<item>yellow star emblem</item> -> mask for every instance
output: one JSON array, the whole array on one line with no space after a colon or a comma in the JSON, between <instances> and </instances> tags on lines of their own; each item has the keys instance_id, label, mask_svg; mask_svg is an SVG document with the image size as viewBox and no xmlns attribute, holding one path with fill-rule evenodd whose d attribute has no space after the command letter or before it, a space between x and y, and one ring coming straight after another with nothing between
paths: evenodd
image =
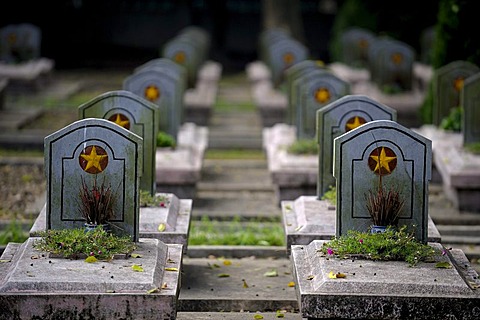
<instances>
[{"instance_id":1,"label":"yellow star emblem","mask_svg":"<svg viewBox=\"0 0 480 320\"><path fill-rule=\"evenodd\" d=\"M88 171L92 167L97 169L99 173L100 172L104 170L102 168L100 163L104 158L109 156L105 155L97 154L96 148L94 145L91 150L90 154L81 154L81 157L87 161L87 163L84 169L84 171Z\"/></svg>"},{"instance_id":2,"label":"yellow star emblem","mask_svg":"<svg viewBox=\"0 0 480 320\"><path fill-rule=\"evenodd\" d=\"M346 126L346 130L349 131L358 127L366 123L365 119L361 118L362 117L355 116L352 122L351 118L347 123Z\"/></svg>"},{"instance_id":3,"label":"yellow star emblem","mask_svg":"<svg viewBox=\"0 0 480 320\"><path fill-rule=\"evenodd\" d=\"M183 64L185 62L186 58L186 56L184 52L182 51L180 51L176 53L174 57L174 61L179 64Z\"/></svg>"},{"instance_id":4,"label":"yellow star emblem","mask_svg":"<svg viewBox=\"0 0 480 320\"><path fill-rule=\"evenodd\" d=\"M291 53L287 53L283 56L283 60L285 64L285 65L289 66L290 65L294 62L294 55Z\"/></svg>"},{"instance_id":5,"label":"yellow star emblem","mask_svg":"<svg viewBox=\"0 0 480 320\"><path fill-rule=\"evenodd\" d=\"M381 173L380 172L383 167L388 173L391 173L391 169L389 163L397 158L395 156L387 156L386 152L384 147L383 146L380 153L381 154L376 156L374 155L369 156L376 162L376 163L375 169L372 171Z\"/></svg>"},{"instance_id":6,"label":"yellow star emblem","mask_svg":"<svg viewBox=\"0 0 480 320\"><path fill-rule=\"evenodd\" d=\"M463 87L464 83L464 79L463 77L459 77L454 80L454 89L459 92L460 92Z\"/></svg>"},{"instance_id":7,"label":"yellow star emblem","mask_svg":"<svg viewBox=\"0 0 480 320\"><path fill-rule=\"evenodd\" d=\"M157 100L160 96L160 92L158 88L152 84L145 89L145 96L147 99L148 100L153 102Z\"/></svg>"},{"instance_id":8,"label":"yellow star emblem","mask_svg":"<svg viewBox=\"0 0 480 320\"><path fill-rule=\"evenodd\" d=\"M116 116L113 122L120 126L128 129L129 125L129 120L124 118L123 120L120 114L116 114Z\"/></svg>"},{"instance_id":9,"label":"yellow star emblem","mask_svg":"<svg viewBox=\"0 0 480 320\"><path fill-rule=\"evenodd\" d=\"M315 98L318 102L323 103L325 103L329 101L331 97L330 98L330 93L328 89L326 88L319 88L315 93Z\"/></svg>"}]
</instances>

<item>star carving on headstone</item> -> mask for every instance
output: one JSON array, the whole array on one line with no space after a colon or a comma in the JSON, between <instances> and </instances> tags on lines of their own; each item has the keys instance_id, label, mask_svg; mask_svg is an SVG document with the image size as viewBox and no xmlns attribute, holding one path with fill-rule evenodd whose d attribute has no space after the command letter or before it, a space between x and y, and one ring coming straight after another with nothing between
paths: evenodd
<instances>
[{"instance_id":1,"label":"star carving on headstone","mask_svg":"<svg viewBox=\"0 0 480 320\"><path fill-rule=\"evenodd\" d=\"M403 56L402 54L397 52L397 53L392 54L391 58L392 62L396 65L400 65L403 61Z\"/></svg>"},{"instance_id":2,"label":"star carving on headstone","mask_svg":"<svg viewBox=\"0 0 480 320\"><path fill-rule=\"evenodd\" d=\"M126 129L129 129L130 127L130 122L128 118L125 115L118 113L113 115L109 118L109 120Z\"/></svg>"},{"instance_id":3,"label":"star carving on headstone","mask_svg":"<svg viewBox=\"0 0 480 320\"><path fill-rule=\"evenodd\" d=\"M356 116L351 118L347 121L347 122L345 126L345 130L348 131L352 130L366 123L367 122L364 118Z\"/></svg>"},{"instance_id":4,"label":"star carving on headstone","mask_svg":"<svg viewBox=\"0 0 480 320\"><path fill-rule=\"evenodd\" d=\"M455 79L453 84L454 88L457 92L460 92L463 87L464 83L464 77L460 76Z\"/></svg>"},{"instance_id":5,"label":"star carving on headstone","mask_svg":"<svg viewBox=\"0 0 480 320\"><path fill-rule=\"evenodd\" d=\"M103 148L94 145L88 147L84 149L79 158L79 163L81 167L84 171L89 173L94 174L101 172L107 167L108 161L108 156Z\"/></svg>"},{"instance_id":6,"label":"star carving on headstone","mask_svg":"<svg viewBox=\"0 0 480 320\"><path fill-rule=\"evenodd\" d=\"M314 95L316 100L320 103L325 103L329 101L331 97L330 92L327 88L326 88L323 87L316 90Z\"/></svg>"},{"instance_id":7,"label":"star carving on headstone","mask_svg":"<svg viewBox=\"0 0 480 320\"><path fill-rule=\"evenodd\" d=\"M177 63L182 64L185 62L186 58L185 53L182 51L180 51L176 53L174 57L174 61Z\"/></svg>"},{"instance_id":8,"label":"star carving on headstone","mask_svg":"<svg viewBox=\"0 0 480 320\"><path fill-rule=\"evenodd\" d=\"M145 92L144 92L146 99L152 102L156 101L160 96L160 90L154 85L150 85L145 88Z\"/></svg>"},{"instance_id":9,"label":"star carving on headstone","mask_svg":"<svg viewBox=\"0 0 480 320\"><path fill-rule=\"evenodd\" d=\"M293 54L289 52L289 53L284 54L283 56L283 60L286 66L290 66L294 61L294 59L295 59Z\"/></svg>"},{"instance_id":10,"label":"star carving on headstone","mask_svg":"<svg viewBox=\"0 0 480 320\"><path fill-rule=\"evenodd\" d=\"M397 158L394 152L390 148L384 147L379 147L372 151L369 157L368 164L371 170L380 175L384 175L389 174L395 169L397 162Z\"/></svg>"}]
</instances>

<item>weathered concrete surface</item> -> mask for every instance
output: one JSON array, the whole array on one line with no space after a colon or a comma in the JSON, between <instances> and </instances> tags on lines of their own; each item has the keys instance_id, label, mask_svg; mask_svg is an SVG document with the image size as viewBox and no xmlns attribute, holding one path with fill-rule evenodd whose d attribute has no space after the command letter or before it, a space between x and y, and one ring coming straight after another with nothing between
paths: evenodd
<instances>
[{"instance_id":1,"label":"weathered concrete surface","mask_svg":"<svg viewBox=\"0 0 480 320\"><path fill-rule=\"evenodd\" d=\"M275 320L279 318L276 312L233 312L226 311L224 312L177 312L177 320L214 320L219 319L232 320L236 320L255 319L254 315L262 315L264 320ZM283 312L283 319L302 320L301 316L299 313Z\"/></svg>"},{"instance_id":2,"label":"weathered concrete surface","mask_svg":"<svg viewBox=\"0 0 480 320\"><path fill-rule=\"evenodd\" d=\"M480 282L476 273L470 266L466 258L460 250L452 250L450 254L436 256L436 262L447 262L453 267L449 269L436 268L434 263L421 263L411 268L407 263L399 261L380 262L358 259L339 259L323 256L319 250L324 242L318 239L307 246L292 246L292 260L298 300L302 317L309 318L338 318L361 319L373 318L386 319L446 319L450 318L463 319L477 319L480 315L480 293L477 288ZM329 278L329 272L345 274L345 278ZM440 250L440 244L430 244Z\"/></svg>"},{"instance_id":3,"label":"weathered concrete surface","mask_svg":"<svg viewBox=\"0 0 480 320\"><path fill-rule=\"evenodd\" d=\"M109 319L128 318L134 315L135 319L151 319L159 316L163 319L175 319L177 310L177 300L180 289L180 277L183 257L181 245L166 245L155 239L140 239L135 253L141 254L141 258L116 259L106 262L87 263L82 260L71 260L60 258L51 258L48 254L37 251L32 246L36 238L29 238L23 245L8 247L2 256L1 270L7 272L2 272L0 280L0 300L2 319L64 318L72 319L92 316L96 318ZM134 264L141 265L144 271L136 272L131 269ZM158 292L148 294L147 290L158 288ZM166 267L176 268L167 272Z\"/></svg>"}]
</instances>

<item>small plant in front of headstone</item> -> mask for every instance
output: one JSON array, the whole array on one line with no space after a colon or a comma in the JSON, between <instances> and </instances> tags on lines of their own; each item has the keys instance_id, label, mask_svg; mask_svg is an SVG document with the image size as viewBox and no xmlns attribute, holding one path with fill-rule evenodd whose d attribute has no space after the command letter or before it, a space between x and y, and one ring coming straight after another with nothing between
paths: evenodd
<instances>
[{"instance_id":1,"label":"small plant in front of headstone","mask_svg":"<svg viewBox=\"0 0 480 320\"><path fill-rule=\"evenodd\" d=\"M91 229L101 225L104 228L109 228L108 221L114 217L114 209L115 196L111 185L106 185L104 178L100 186L97 181L97 176L95 175L92 186L88 186L84 178L82 176L82 182L79 193L79 210L82 216L86 220L85 229Z\"/></svg>"},{"instance_id":2,"label":"small plant in front of headstone","mask_svg":"<svg viewBox=\"0 0 480 320\"><path fill-rule=\"evenodd\" d=\"M463 108L459 106L451 109L449 114L447 117L443 118L440 124L440 128L444 129L449 131L460 132L462 128L462 122Z\"/></svg>"},{"instance_id":3,"label":"small plant in front of headstone","mask_svg":"<svg viewBox=\"0 0 480 320\"><path fill-rule=\"evenodd\" d=\"M401 210L404 204L404 199L401 198L399 192L393 188L386 190L381 184L376 191L369 190L368 194L365 195L366 199L366 205L372 219L374 227L381 227L396 226L398 222L398 218ZM372 231L377 230L372 227Z\"/></svg>"},{"instance_id":4,"label":"small plant in front of headstone","mask_svg":"<svg viewBox=\"0 0 480 320\"><path fill-rule=\"evenodd\" d=\"M176 146L176 142L173 136L172 136L165 132L161 131L159 131L157 135L156 144L157 147L162 148L170 148L174 149Z\"/></svg>"},{"instance_id":5,"label":"small plant in front of headstone","mask_svg":"<svg viewBox=\"0 0 480 320\"><path fill-rule=\"evenodd\" d=\"M168 206L170 202L169 197L165 194L156 194L152 196L148 191L140 190L140 207L168 207Z\"/></svg>"},{"instance_id":6,"label":"small plant in front of headstone","mask_svg":"<svg viewBox=\"0 0 480 320\"><path fill-rule=\"evenodd\" d=\"M287 152L292 154L303 155L317 155L319 150L318 146L318 142L314 139L298 139L287 148Z\"/></svg>"},{"instance_id":7,"label":"small plant in front of headstone","mask_svg":"<svg viewBox=\"0 0 480 320\"><path fill-rule=\"evenodd\" d=\"M480 142L476 142L478 143L471 143L465 144L464 148L469 152L473 154L479 155L480 153Z\"/></svg>"},{"instance_id":8,"label":"small plant in front of headstone","mask_svg":"<svg viewBox=\"0 0 480 320\"><path fill-rule=\"evenodd\" d=\"M97 228L87 233L80 227L75 229L53 229L39 232L40 239L34 242L34 248L40 251L47 252L54 256L58 256L71 259L94 257L98 260L109 260L113 259L115 255L127 255L135 250L136 246L129 236L120 237L106 231L102 228Z\"/></svg>"},{"instance_id":9,"label":"small plant in front of headstone","mask_svg":"<svg viewBox=\"0 0 480 320\"><path fill-rule=\"evenodd\" d=\"M336 257L341 259L350 258L366 259L378 261L405 261L413 266L420 262L434 262L434 257L442 253L427 244L419 242L412 233L407 232L406 226L403 226L398 229L388 227L384 233L376 233L362 232L351 230L346 235L338 237L324 243L320 251L326 256Z\"/></svg>"}]
</instances>

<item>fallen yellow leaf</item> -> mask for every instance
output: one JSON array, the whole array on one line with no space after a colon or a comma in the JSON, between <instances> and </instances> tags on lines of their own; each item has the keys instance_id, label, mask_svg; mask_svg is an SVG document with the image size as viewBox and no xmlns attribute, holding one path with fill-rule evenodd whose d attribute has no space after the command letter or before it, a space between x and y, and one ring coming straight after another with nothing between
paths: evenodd
<instances>
[{"instance_id":1,"label":"fallen yellow leaf","mask_svg":"<svg viewBox=\"0 0 480 320\"><path fill-rule=\"evenodd\" d=\"M230 275L225 273L222 273L217 276L221 278L230 277Z\"/></svg>"},{"instance_id":2,"label":"fallen yellow leaf","mask_svg":"<svg viewBox=\"0 0 480 320\"><path fill-rule=\"evenodd\" d=\"M311 280L315 278L315 276L314 275L310 275L305 279L310 280Z\"/></svg>"},{"instance_id":3,"label":"fallen yellow leaf","mask_svg":"<svg viewBox=\"0 0 480 320\"><path fill-rule=\"evenodd\" d=\"M264 319L263 315L258 314L254 315L253 319L254 318L255 319Z\"/></svg>"},{"instance_id":4,"label":"fallen yellow leaf","mask_svg":"<svg viewBox=\"0 0 480 320\"><path fill-rule=\"evenodd\" d=\"M346 278L346 275L342 273L334 273L332 270L329 274L329 278L333 279L340 278Z\"/></svg>"},{"instance_id":5,"label":"fallen yellow leaf","mask_svg":"<svg viewBox=\"0 0 480 320\"><path fill-rule=\"evenodd\" d=\"M232 264L233 263L229 260L224 260L223 263L224 265L228 266Z\"/></svg>"},{"instance_id":6,"label":"fallen yellow leaf","mask_svg":"<svg viewBox=\"0 0 480 320\"><path fill-rule=\"evenodd\" d=\"M448 262L439 262L434 266L437 268L443 268L448 269L452 268L452 265Z\"/></svg>"},{"instance_id":7,"label":"fallen yellow leaf","mask_svg":"<svg viewBox=\"0 0 480 320\"><path fill-rule=\"evenodd\" d=\"M151 289L147 291L147 294L158 293L159 291L159 290L156 286L156 288Z\"/></svg>"},{"instance_id":8,"label":"fallen yellow leaf","mask_svg":"<svg viewBox=\"0 0 480 320\"><path fill-rule=\"evenodd\" d=\"M242 279L243 283L243 288L248 288L249 287L246 281L244 280L246 279Z\"/></svg>"},{"instance_id":9,"label":"fallen yellow leaf","mask_svg":"<svg viewBox=\"0 0 480 320\"><path fill-rule=\"evenodd\" d=\"M130 257L135 258L140 258L143 256L140 254L134 253L130 255L132 256Z\"/></svg>"},{"instance_id":10,"label":"fallen yellow leaf","mask_svg":"<svg viewBox=\"0 0 480 320\"><path fill-rule=\"evenodd\" d=\"M288 283L288 287L295 287L295 282L292 281Z\"/></svg>"},{"instance_id":11,"label":"fallen yellow leaf","mask_svg":"<svg viewBox=\"0 0 480 320\"><path fill-rule=\"evenodd\" d=\"M272 270L265 273L264 272L264 276L269 277L277 277L278 275L278 273L276 269L272 269Z\"/></svg>"},{"instance_id":12,"label":"fallen yellow leaf","mask_svg":"<svg viewBox=\"0 0 480 320\"><path fill-rule=\"evenodd\" d=\"M89 263L93 263L97 261L99 261L93 256L88 256L85 260L85 262Z\"/></svg>"},{"instance_id":13,"label":"fallen yellow leaf","mask_svg":"<svg viewBox=\"0 0 480 320\"><path fill-rule=\"evenodd\" d=\"M178 268L172 267L168 267L164 269L167 271L178 271Z\"/></svg>"},{"instance_id":14,"label":"fallen yellow leaf","mask_svg":"<svg viewBox=\"0 0 480 320\"><path fill-rule=\"evenodd\" d=\"M132 270L136 272L144 272L144 270L142 266L135 264L133 265L132 266Z\"/></svg>"},{"instance_id":15,"label":"fallen yellow leaf","mask_svg":"<svg viewBox=\"0 0 480 320\"><path fill-rule=\"evenodd\" d=\"M161 232L165 231L166 227L166 224L164 223L160 223L158 227L158 231Z\"/></svg>"},{"instance_id":16,"label":"fallen yellow leaf","mask_svg":"<svg viewBox=\"0 0 480 320\"><path fill-rule=\"evenodd\" d=\"M168 283L164 282L161 287L161 289L166 289L167 288L167 284Z\"/></svg>"}]
</instances>

